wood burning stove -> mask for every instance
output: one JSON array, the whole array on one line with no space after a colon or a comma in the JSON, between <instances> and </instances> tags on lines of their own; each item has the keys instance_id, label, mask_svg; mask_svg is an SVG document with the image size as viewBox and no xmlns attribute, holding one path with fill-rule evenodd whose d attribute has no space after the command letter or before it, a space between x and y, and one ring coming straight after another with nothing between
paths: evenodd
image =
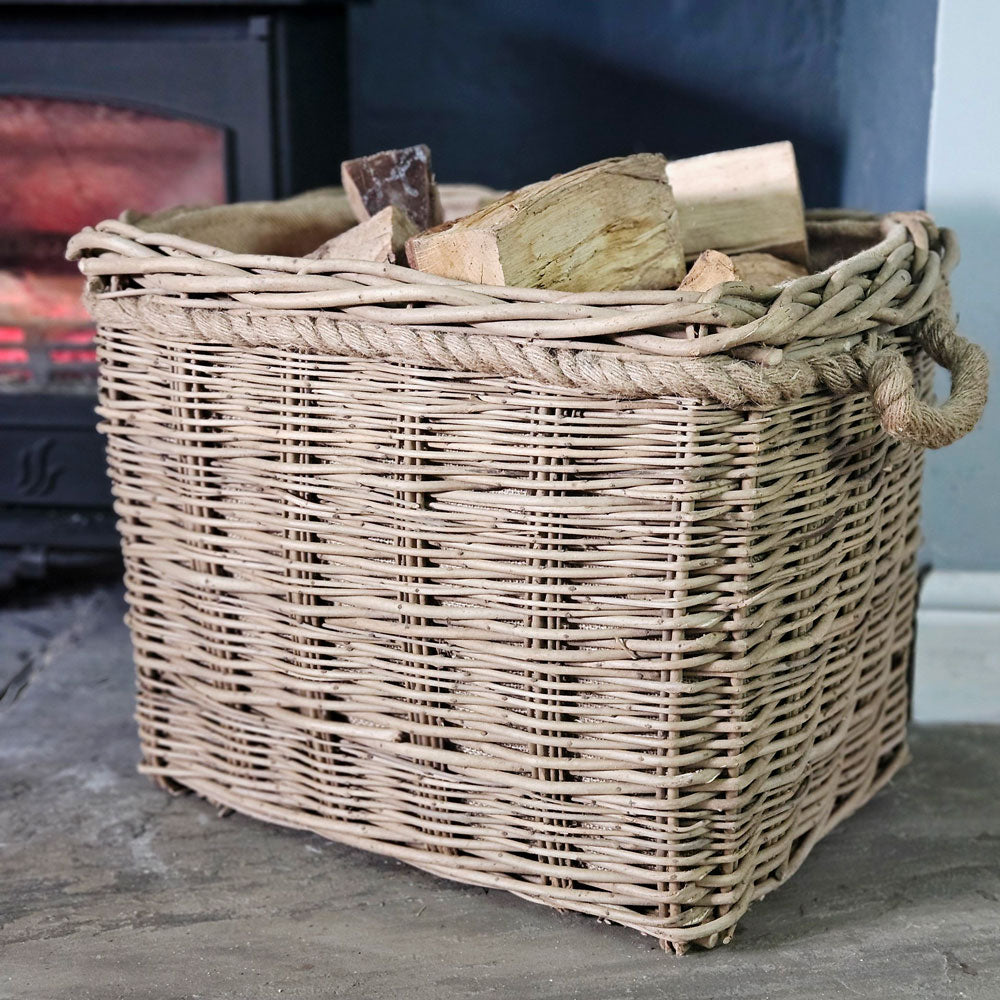
<instances>
[{"instance_id":1,"label":"wood burning stove","mask_svg":"<svg viewBox=\"0 0 1000 1000\"><path fill-rule=\"evenodd\" d=\"M275 198L336 181L339 162L347 156L346 10L342 3L301 0L200 4L178 0L75 2L0 3L0 584L59 565L106 559L118 546L94 411L96 369L91 324L79 305L80 277L62 258L66 239L76 230L129 208L150 211L173 204Z\"/></svg>"}]
</instances>

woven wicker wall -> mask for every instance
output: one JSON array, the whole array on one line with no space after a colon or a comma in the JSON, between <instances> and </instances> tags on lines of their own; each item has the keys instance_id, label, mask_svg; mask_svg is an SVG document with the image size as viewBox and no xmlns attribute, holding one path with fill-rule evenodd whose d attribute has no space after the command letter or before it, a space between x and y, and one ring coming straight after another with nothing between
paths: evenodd
<instances>
[{"instance_id":1,"label":"woven wicker wall","mask_svg":"<svg viewBox=\"0 0 1000 1000\"><path fill-rule=\"evenodd\" d=\"M651 933L678 949L726 936L749 902L789 875L816 838L870 795L903 759L921 452L884 434L865 396L814 395L767 412L734 412L718 405L675 399L605 401L581 392L397 364L215 345L170 345L120 330L104 334L102 406L122 525L140 690L139 713L147 771L223 804L398 857L431 871L613 919Z\"/></svg>"}]
</instances>

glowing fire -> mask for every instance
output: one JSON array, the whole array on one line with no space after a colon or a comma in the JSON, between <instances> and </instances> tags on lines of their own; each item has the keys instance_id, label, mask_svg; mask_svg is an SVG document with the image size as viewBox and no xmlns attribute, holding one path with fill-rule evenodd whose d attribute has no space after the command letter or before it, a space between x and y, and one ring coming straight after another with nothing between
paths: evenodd
<instances>
[{"instance_id":1,"label":"glowing fire","mask_svg":"<svg viewBox=\"0 0 1000 1000\"><path fill-rule=\"evenodd\" d=\"M218 129L187 121L169 119L142 112L91 103L22 97L0 97L0 147L5 151L0 161L0 231L36 231L69 235L83 227L117 215L125 208L150 211L190 202L220 202L225 200L223 133Z\"/></svg>"},{"instance_id":2,"label":"glowing fire","mask_svg":"<svg viewBox=\"0 0 1000 1000\"><path fill-rule=\"evenodd\" d=\"M0 97L0 298L0 388L34 386L67 379L93 379L97 370L92 327L80 300L81 280L74 266L62 258L66 239L80 228L117 215L125 208L152 211L182 203L216 203L225 200L224 137L220 130L207 126L94 103L20 97Z\"/></svg>"}]
</instances>

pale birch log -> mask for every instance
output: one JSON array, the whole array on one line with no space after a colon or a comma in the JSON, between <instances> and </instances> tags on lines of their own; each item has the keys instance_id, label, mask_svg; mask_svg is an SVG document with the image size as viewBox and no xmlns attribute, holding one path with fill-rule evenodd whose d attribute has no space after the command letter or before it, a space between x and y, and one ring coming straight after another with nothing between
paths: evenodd
<instances>
[{"instance_id":1,"label":"pale birch log","mask_svg":"<svg viewBox=\"0 0 1000 1000\"><path fill-rule=\"evenodd\" d=\"M687 259L695 258L706 249L715 249L731 255L754 251L764 251L804 265L808 265L808 249L803 204L793 146L788 141L726 151L668 162L667 175L676 201L682 241Z\"/></svg>"}]
</instances>

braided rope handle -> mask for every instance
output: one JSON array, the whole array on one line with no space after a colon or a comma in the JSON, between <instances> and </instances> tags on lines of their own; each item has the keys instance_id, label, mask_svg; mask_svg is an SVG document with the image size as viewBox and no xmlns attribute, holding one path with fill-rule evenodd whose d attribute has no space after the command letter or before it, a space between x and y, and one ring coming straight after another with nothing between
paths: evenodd
<instances>
[{"instance_id":1,"label":"braided rope handle","mask_svg":"<svg viewBox=\"0 0 1000 1000\"><path fill-rule=\"evenodd\" d=\"M985 351L978 345L957 334L954 323L946 313L936 310L922 323L918 336L919 343L935 362L951 374L951 391L948 399L940 407L921 400L915 392L913 373L904 355L897 348L885 348L878 352L868 368L867 381L874 408L884 429L892 436L925 448L940 448L955 442L973 429L983 413L988 395L989 363Z\"/></svg>"}]
</instances>

